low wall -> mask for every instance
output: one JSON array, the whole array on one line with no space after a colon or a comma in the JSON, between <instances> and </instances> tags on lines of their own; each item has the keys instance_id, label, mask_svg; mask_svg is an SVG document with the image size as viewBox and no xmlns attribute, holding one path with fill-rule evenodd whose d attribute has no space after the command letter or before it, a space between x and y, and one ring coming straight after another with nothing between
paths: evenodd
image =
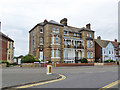
<instances>
[{"instance_id":1,"label":"low wall","mask_svg":"<svg viewBox=\"0 0 120 90\"><path fill-rule=\"evenodd\" d=\"M104 65L118 65L115 63L104 63Z\"/></svg>"},{"instance_id":2,"label":"low wall","mask_svg":"<svg viewBox=\"0 0 120 90\"><path fill-rule=\"evenodd\" d=\"M0 63L0 67L2 67L3 68L7 66L7 64L6 63L2 63L1 65Z\"/></svg>"},{"instance_id":3,"label":"low wall","mask_svg":"<svg viewBox=\"0 0 120 90\"><path fill-rule=\"evenodd\" d=\"M79 63L71 64L73 63L69 64L56 64L56 67L60 67L69 66L94 66L94 63Z\"/></svg>"},{"instance_id":4,"label":"low wall","mask_svg":"<svg viewBox=\"0 0 120 90\"><path fill-rule=\"evenodd\" d=\"M40 67L40 64L38 63L23 63L22 62L21 67Z\"/></svg>"},{"instance_id":5,"label":"low wall","mask_svg":"<svg viewBox=\"0 0 120 90\"><path fill-rule=\"evenodd\" d=\"M94 63L95 66L103 66L105 64L103 63Z\"/></svg>"}]
</instances>

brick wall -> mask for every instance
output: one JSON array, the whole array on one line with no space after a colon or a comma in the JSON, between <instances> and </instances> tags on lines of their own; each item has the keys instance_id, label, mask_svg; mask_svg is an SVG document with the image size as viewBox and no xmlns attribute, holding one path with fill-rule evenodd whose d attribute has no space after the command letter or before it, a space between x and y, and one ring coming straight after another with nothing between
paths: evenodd
<instances>
[{"instance_id":1,"label":"brick wall","mask_svg":"<svg viewBox=\"0 0 120 90\"><path fill-rule=\"evenodd\" d=\"M7 39L3 37L0 36L0 60L7 61Z\"/></svg>"}]
</instances>

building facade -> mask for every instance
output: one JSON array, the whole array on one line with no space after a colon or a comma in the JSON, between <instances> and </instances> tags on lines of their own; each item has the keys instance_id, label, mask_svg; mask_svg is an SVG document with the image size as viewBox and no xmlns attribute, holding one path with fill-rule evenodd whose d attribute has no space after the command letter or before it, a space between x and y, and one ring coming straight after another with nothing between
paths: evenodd
<instances>
[{"instance_id":1,"label":"building facade","mask_svg":"<svg viewBox=\"0 0 120 90\"><path fill-rule=\"evenodd\" d=\"M9 63L13 63L14 55L14 41L10 38L1 32L0 33L0 60L3 61L8 61Z\"/></svg>"},{"instance_id":2,"label":"building facade","mask_svg":"<svg viewBox=\"0 0 120 90\"><path fill-rule=\"evenodd\" d=\"M48 61L63 63L73 63L77 62L83 58L87 58L89 62L94 62L95 58L95 51L94 36L94 32L91 28L90 24L87 24L86 27L80 28L78 28L70 26L67 25L67 19L65 18L61 20L60 23L56 22L52 20L48 22L47 20L44 20L44 22L37 24L34 28L29 31L29 54L33 55L38 59L45 62Z\"/></svg>"},{"instance_id":3,"label":"building facade","mask_svg":"<svg viewBox=\"0 0 120 90\"><path fill-rule=\"evenodd\" d=\"M117 59L118 61L120 56L119 51L119 42L117 42L116 38L115 41L113 41L101 40L101 39L100 35L98 38L94 40L95 42L95 61L98 62L103 62L110 59L116 61Z\"/></svg>"}]
</instances>

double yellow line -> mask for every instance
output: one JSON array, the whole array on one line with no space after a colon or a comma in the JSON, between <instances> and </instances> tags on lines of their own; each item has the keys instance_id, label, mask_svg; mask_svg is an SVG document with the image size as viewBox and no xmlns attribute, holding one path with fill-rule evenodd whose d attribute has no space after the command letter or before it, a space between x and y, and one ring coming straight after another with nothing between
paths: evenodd
<instances>
[{"instance_id":1,"label":"double yellow line","mask_svg":"<svg viewBox=\"0 0 120 90\"><path fill-rule=\"evenodd\" d=\"M105 86L98 90L104 90L112 87L120 83L120 80L118 80L114 82Z\"/></svg>"},{"instance_id":2,"label":"double yellow line","mask_svg":"<svg viewBox=\"0 0 120 90\"><path fill-rule=\"evenodd\" d=\"M59 74L62 78L55 80L43 82L34 84L26 85L17 87L15 87L19 89L22 88L27 88L37 86L50 83L55 82L66 79L67 78L63 75Z\"/></svg>"}]
</instances>

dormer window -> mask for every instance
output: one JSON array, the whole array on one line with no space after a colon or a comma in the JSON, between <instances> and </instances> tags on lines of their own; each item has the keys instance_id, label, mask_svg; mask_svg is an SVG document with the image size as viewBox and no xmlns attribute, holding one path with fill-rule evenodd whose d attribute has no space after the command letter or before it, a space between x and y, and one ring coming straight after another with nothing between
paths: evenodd
<instances>
[{"instance_id":1,"label":"dormer window","mask_svg":"<svg viewBox=\"0 0 120 90\"><path fill-rule=\"evenodd\" d=\"M64 31L64 35L69 35L69 32L68 31Z\"/></svg>"},{"instance_id":2,"label":"dormer window","mask_svg":"<svg viewBox=\"0 0 120 90\"><path fill-rule=\"evenodd\" d=\"M77 34L77 37L79 37L79 34Z\"/></svg>"},{"instance_id":3,"label":"dormer window","mask_svg":"<svg viewBox=\"0 0 120 90\"><path fill-rule=\"evenodd\" d=\"M40 33L43 33L43 28L41 28L40 31Z\"/></svg>"},{"instance_id":4,"label":"dormer window","mask_svg":"<svg viewBox=\"0 0 120 90\"><path fill-rule=\"evenodd\" d=\"M76 33L74 33L74 36L76 36Z\"/></svg>"}]
</instances>

